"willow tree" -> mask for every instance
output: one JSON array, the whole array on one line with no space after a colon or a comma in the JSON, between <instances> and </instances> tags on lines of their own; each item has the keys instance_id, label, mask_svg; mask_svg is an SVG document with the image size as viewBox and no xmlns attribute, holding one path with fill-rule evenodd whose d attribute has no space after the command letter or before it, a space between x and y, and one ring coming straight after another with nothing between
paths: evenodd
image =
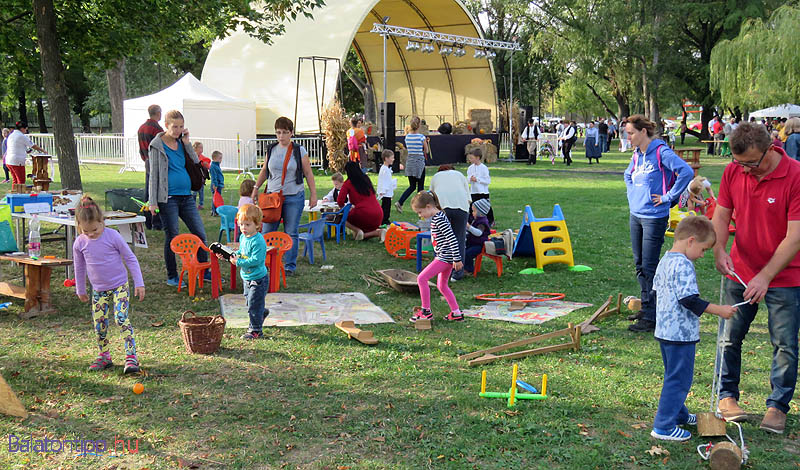
<instances>
[{"instance_id":1,"label":"willow tree","mask_svg":"<svg viewBox=\"0 0 800 470\"><path fill-rule=\"evenodd\" d=\"M747 109L752 109L790 102L800 102L800 56L795 52L800 41L800 6L784 6L779 8L765 21L757 19L747 21L743 26L738 36L732 39L722 41L715 46L711 55L710 83L713 89L719 92L722 105L732 108L738 106Z\"/></svg>"}]
</instances>

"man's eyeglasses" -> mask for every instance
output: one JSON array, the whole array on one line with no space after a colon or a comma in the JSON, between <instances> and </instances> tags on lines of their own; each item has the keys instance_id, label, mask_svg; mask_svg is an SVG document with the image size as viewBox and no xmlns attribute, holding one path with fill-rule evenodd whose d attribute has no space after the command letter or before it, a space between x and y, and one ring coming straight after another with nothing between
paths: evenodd
<instances>
[{"instance_id":1,"label":"man's eyeglasses","mask_svg":"<svg viewBox=\"0 0 800 470\"><path fill-rule=\"evenodd\" d=\"M754 163L750 162L742 162L732 157L732 162L740 166L748 168L755 168L759 167L765 157L767 153L772 147L771 144L764 152L758 161Z\"/></svg>"}]
</instances>

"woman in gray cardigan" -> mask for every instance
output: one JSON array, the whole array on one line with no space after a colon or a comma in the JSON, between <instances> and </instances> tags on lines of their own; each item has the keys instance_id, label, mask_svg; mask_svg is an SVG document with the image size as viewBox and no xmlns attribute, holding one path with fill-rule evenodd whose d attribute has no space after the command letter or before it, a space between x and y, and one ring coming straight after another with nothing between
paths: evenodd
<instances>
[{"instance_id":1,"label":"woman in gray cardigan","mask_svg":"<svg viewBox=\"0 0 800 470\"><path fill-rule=\"evenodd\" d=\"M170 247L171 240L179 233L179 218L183 220L190 232L199 237L205 245L206 239L204 225L191 193L191 181L185 166L187 156L195 163L200 162L190 143L188 129L184 128L184 117L179 111L173 110L166 113L165 118L166 131L158 134L151 142L149 148L150 175L149 184L149 208L152 215L159 211L165 233L164 252L167 274L167 284L171 286L179 286L176 258ZM198 261L203 262L207 261L207 253L201 249L198 253ZM203 273L206 280L211 280L210 270Z\"/></svg>"}]
</instances>

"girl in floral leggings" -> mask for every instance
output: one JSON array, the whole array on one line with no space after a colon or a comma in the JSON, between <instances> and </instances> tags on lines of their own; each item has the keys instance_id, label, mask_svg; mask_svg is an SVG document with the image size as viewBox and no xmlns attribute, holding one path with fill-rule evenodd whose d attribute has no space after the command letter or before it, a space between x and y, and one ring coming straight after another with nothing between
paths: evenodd
<instances>
[{"instance_id":1,"label":"girl in floral leggings","mask_svg":"<svg viewBox=\"0 0 800 470\"><path fill-rule=\"evenodd\" d=\"M92 312L99 350L99 355L89 367L89 371L98 371L113 366L108 346L107 331L111 319L120 326L126 355L124 373L134 373L139 371L139 367L132 327L128 317L130 303L129 298L128 270L133 277L135 289L134 294L142 301L145 294L144 282L139 264L135 256L118 231L105 228L103 215L101 209L88 195L83 195L76 212L76 223L81 234L74 243L73 248L76 288L76 293L81 301L85 302L89 301L86 291L86 279L87 275L92 286Z\"/></svg>"}]
</instances>

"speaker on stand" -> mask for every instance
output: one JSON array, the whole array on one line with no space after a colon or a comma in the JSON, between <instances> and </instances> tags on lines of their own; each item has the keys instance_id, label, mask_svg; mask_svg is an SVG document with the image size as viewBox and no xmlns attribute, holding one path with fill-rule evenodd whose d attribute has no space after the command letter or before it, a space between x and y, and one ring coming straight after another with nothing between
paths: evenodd
<instances>
[{"instance_id":1,"label":"speaker on stand","mask_svg":"<svg viewBox=\"0 0 800 470\"><path fill-rule=\"evenodd\" d=\"M395 161L392 168L393 172L399 172L400 159L399 154L395 149L396 139L395 114L395 102L382 102L379 106L381 132L383 143L383 148L395 151ZM378 171L382 162L378 161L376 163L376 167Z\"/></svg>"}]
</instances>

